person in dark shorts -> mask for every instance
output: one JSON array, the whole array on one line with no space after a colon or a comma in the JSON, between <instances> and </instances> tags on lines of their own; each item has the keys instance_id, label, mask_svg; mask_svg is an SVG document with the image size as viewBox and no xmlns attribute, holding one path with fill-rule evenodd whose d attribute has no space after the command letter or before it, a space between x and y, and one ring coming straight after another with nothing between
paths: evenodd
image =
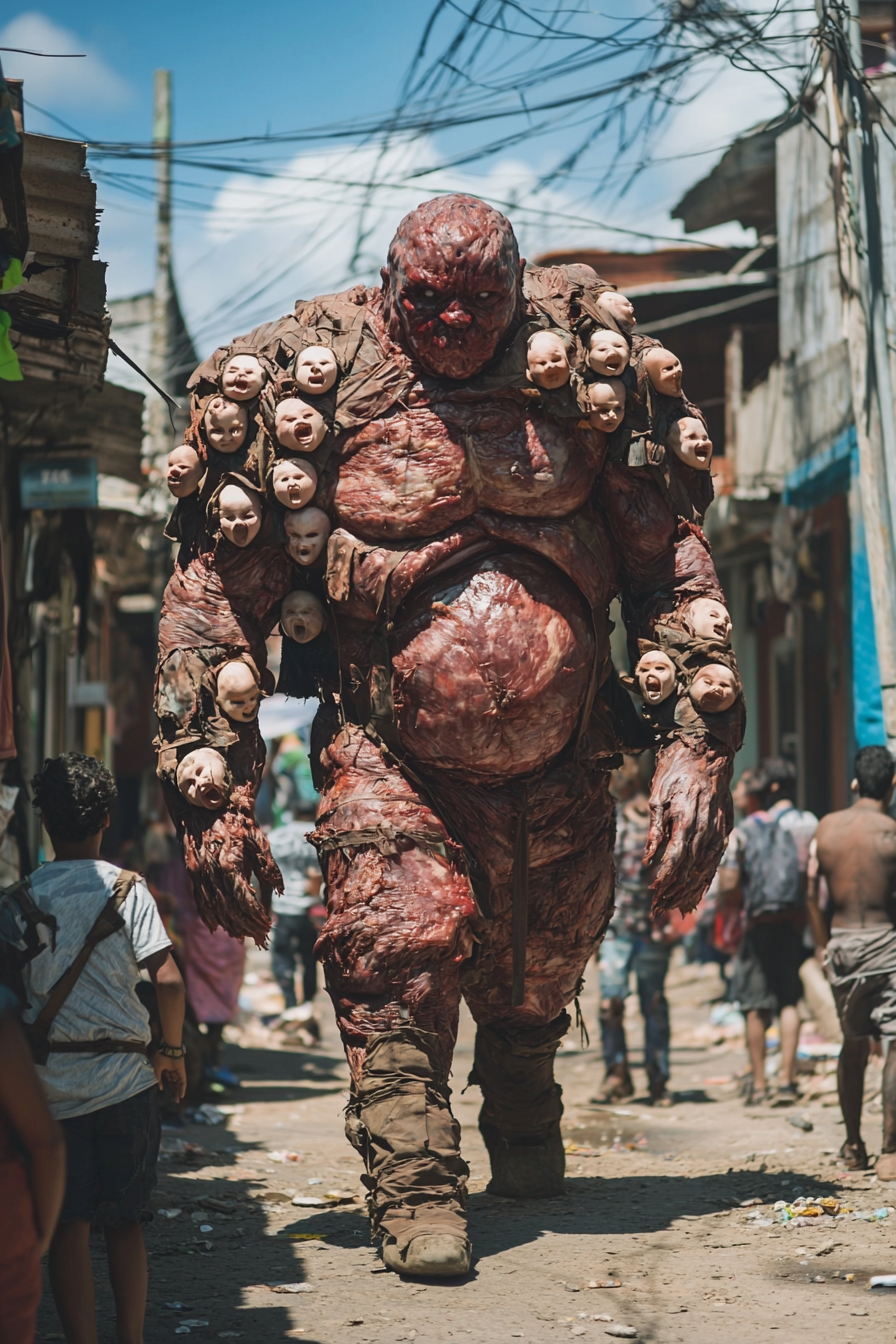
<instances>
[{"instance_id":1,"label":"person in dark shorts","mask_svg":"<svg viewBox=\"0 0 896 1344\"><path fill-rule=\"evenodd\" d=\"M147 1263L141 1224L151 1218L147 1201L155 1182L160 1133L157 1096L164 1083L179 1101L187 1086L181 1041L185 993L156 904L144 883L99 860L100 845L117 789L105 766L90 757L69 753L48 761L32 782L35 803L56 856L30 876L30 897L43 916L56 924L55 934L22 971L26 996L25 1029L34 1043L39 1034L35 1025L57 985L79 957L113 893L127 894L111 922L114 931L97 943L44 1035L50 1045L42 1063L36 1049L37 1068L53 1115L61 1123L67 1150L66 1187L59 1224L50 1246L50 1282L68 1344L96 1344L97 1332L89 1241L91 1224L102 1226L115 1301L118 1344L142 1344L147 1287ZM148 1016L134 989L145 967L156 987L164 1038L151 1064L147 1052L150 1036Z\"/></svg>"},{"instance_id":2,"label":"person in dark shorts","mask_svg":"<svg viewBox=\"0 0 896 1344\"><path fill-rule=\"evenodd\" d=\"M808 908L817 947L824 950L824 963L838 1011L844 1038L838 1064L838 1091L847 1137L839 1155L849 1169L864 1170L868 1165L868 1155L860 1132L865 1073L872 1040L887 1040L888 1050L882 1082L883 1130L881 1153L875 1168L879 1181L896 1181L896 822L888 813L894 785L894 760L885 746L868 746L857 752L852 789L856 800L851 808L829 814L821 821L810 854ZM818 900L818 878L826 879L830 900L823 913Z\"/></svg>"},{"instance_id":3,"label":"person in dark shorts","mask_svg":"<svg viewBox=\"0 0 896 1344\"><path fill-rule=\"evenodd\" d=\"M781 1068L773 1105L792 1105L798 1098L795 1075L800 1023L796 1006L803 994L799 971L806 954L802 938L806 923L806 880L809 846L819 822L813 813L799 810L792 801L796 788L796 774L790 761L766 758L749 777L746 819L732 832L719 874L720 886L727 899L742 899L744 914L744 930L735 960L732 983L732 998L746 1015L748 1049L753 1076L747 1086L746 1103L753 1106L768 1099L765 1076L766 1032L774 1016L779 1018L781 1045Z\"/></svg>"}]
</instances>

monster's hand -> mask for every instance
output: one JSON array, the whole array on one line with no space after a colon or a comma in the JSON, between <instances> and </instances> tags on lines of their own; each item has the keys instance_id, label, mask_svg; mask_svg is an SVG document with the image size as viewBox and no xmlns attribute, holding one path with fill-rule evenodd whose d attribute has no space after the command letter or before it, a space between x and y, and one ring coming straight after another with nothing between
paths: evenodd
<instances>
[{"instance_id":1,"label":"monster's hand","mask_svg":"<svg viewBox=\"0 0 896 1344\"><path fill-rule=\"evenodd\" d=\"M268 911L270 889L283 890L281 874L272 857L266 837L255 821L250 806L237 789L226 811L214 814L192 807L184 820L184 854L200 916L212 931L220 925L234 938L252 937L259 947L265 946L271 923ZM257 896L251 884L253 872L259 881L262 897Z\"/></svg>"},{"instance_id":2,"label":"monster's hand","mask_svg":"<svg viewBox=\"0 0 896 1344\"><path fill-rule=\"evenodd\" d=\"M730 754L704 737L693 737L686 740L674 740L659 751L650 800L651 823L645 853L645 864L654 864L652 887L654 916L675 908L685 913L697 907L718 867L733 820L730 792L732 761Z\"/></svg>"}]
</instances>

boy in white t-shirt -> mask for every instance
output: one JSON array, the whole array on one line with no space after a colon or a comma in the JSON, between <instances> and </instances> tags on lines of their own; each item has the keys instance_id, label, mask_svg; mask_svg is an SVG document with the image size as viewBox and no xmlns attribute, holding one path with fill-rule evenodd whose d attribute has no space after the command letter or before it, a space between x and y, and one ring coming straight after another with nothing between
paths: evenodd
<instances>
[{"instance_id":1,"label":"boy in white t-shirt","mask_svg":"<svg viewBox=\"0 0 896 1344\"><path fill-rule=\"evenodd\" d=\"M158 1092L164 1084L179 1101L187 1088L182 1043L185 995L182 979L170 953L171 944L147 886L138 879L119 910L123 926L98 943L48 1029L49 1055L38 1069L54 1116L62 1125L67 1147L67 1179L62 1214L50 1248L50 1281L68 1344L96 1344L97 1332L89 1242L91 1223L102 1225L116 1307L118 1344L141 1344L147 1291L147 1263L141 1223L150 1219L149 1194L154 1185L160 1134ZM39 910L56 922L55 943L43 936L44 948L23 970L28 1005L24 1016L25 1028L36 1021L54 986L74 962L113 892L119 869L99 859L100 844L118 790L109 772L94 758L68 752L47 762L32 782L35 806L53 845L56 859L31 874L31 895ZM164 1040L151 1063L145 1049L150 1040L149 1019L134 990L144 967L156 987Z\"/></svg>"}]
</instances>

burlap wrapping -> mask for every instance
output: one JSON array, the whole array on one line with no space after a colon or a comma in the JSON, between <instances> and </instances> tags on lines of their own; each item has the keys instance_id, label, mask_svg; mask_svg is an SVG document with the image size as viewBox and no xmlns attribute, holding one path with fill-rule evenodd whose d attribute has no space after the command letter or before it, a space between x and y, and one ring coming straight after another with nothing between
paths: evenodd
<instances>
[{"instance_id":1,"label":"burlap wrapping","mask_svg":"<svg viewBox=\"0 0 896 1344\"><path fill-rule=\"evenodd\" d=\"M362 1181L368 1191L367 1201L373 1236L383 1234L394 1237L400 1249L421 1232L451 1232L466 1236L467 1165L460 1156L460 1126L451 1113L447 1080L439 1061L439 1039L433 1034L409 1027L373 1036L369 1039L361 1079L354 1087L346 1112L346 1134L366 1165Z\"/></svg>"},{"instance_id":2,"label":"burlap wrapping","mask_svg":"<svg viewBox=\"0 0 896 1344\"><path fill-rule=\"evenodd\" d=\"M475 1044L474 1065L468 1081L479 1086L484 1096L479 1125L487 1144L503 1141L511 1145L533 1145L543 1143L557 1128L563 1113L562 1090L553 1077L554 1058L561 1040L569 1030L571 1019L564 1011L550 1024L535 1027L508 1022L478 1027Z\"/></svg>"}]
</instances>

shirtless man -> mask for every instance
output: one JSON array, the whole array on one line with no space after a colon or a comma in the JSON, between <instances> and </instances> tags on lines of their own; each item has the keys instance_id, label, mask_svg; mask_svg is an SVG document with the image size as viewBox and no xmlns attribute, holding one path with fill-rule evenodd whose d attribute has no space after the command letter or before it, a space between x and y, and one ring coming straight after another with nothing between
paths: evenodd
<instances>
[{"instance_id":1,"label":"shirtless man","mask_svg":"<svg viewBox=\"0 0 896 1344\"><path fill-rule=\"evenodd\" d=\"M887 813L894 786L894 761L885 747L871 745L857 752L852 789L857 798L851 808L829 814L821 821L810 852L808 908L817 947L825 949L824 964L838 1008L844 1039L838 1066L839 1098L846 1128L846 1140L840 1154L848 1168L862 1171L869 1163L860 1132L864 1076L870 1050L870 1038L896 1040L896 822ZM882 1087L884 1120L882 1150L875 1169L879 1179L896 1181L896 1048L888 1049ZM828 909L823 914L818 903L818 875L825 876L831 897Z\"/></svg>"}]
</instances>

